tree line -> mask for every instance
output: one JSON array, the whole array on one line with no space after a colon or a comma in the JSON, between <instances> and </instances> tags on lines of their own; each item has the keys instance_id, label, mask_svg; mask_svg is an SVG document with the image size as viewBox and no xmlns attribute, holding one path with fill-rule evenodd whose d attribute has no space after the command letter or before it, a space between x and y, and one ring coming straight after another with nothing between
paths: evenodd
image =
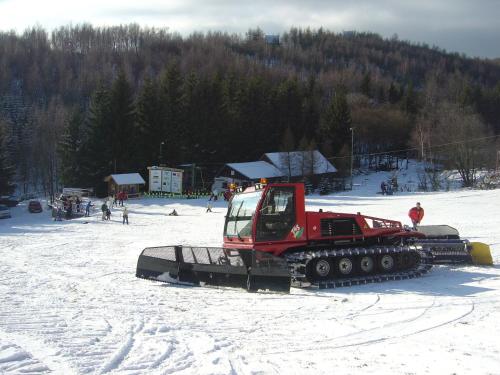
<instances>
[{"instance_id":1,"label":"tree line","mask_svg":"<svg viewBox=\"0 0 500 375\"><path fill-rule=\"evenodd\" d=\"M355 155L415 147L429 163L448 163L458 169L459 157L451 155L457 149L435 148L449 140L464 137L498 134L500 130L500 67L495 63L447 53L442 50L367 33L335 33L325 30L293 29L281 35L279 44L267 44L261 29L250 30L243 36L213 32L182 37L165 29L144 28L134 25L100 28L89 25L63 26L49 33L40 28L30 29L19 35L13 32L0 32L0 126L4 138L0 144L0 171L4 193L15 183L22 192L36 186L49 193L64 185L99 186L104 176L114 172L144 171L146 166L159 163L160 142L165 142L166 161L172 166L192 162L215 166L221 163L257 160L263 153L280 150L319 149L342 171L347 170L352 128L356 134ZM486 166L489 149L495 147L491 142L473 145L472 156L474 168ZM470 130L449 132L450 126L458 124ZM464 184L473 183L464 176Z\"/></svg>"}]
</instances>

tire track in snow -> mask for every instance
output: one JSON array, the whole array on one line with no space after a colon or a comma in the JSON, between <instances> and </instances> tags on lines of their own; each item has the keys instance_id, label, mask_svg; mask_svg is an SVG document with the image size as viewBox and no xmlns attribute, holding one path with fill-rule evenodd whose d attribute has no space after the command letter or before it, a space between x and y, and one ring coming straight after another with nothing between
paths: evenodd
<instances>
[{"instance_id":1,"label":"tire track in snow","mask_svg":"<svg viewBox=\"0 0 500 375\"><path fill-rule=\"evenodd\" d=\"M120 347L118 349L112 356L110 360L105 364L99 372L100 374L104 374L109 372L119 367L120 365L131 351L134 345L135 340L135 336L144 328L144 323L145 322L141 321L136 329L132 327L127 334L127 338L124 344Z\"/></svg>"},{"instance_id":2,"label":"tire track in snow","mask_svg":"<svg viewBox=\"0 0 500 375\"><path fill-rule=\"evenodd\" d=\"M344 317L344 319L352 320L356 317L360 315L367 310L373 307L379 303L381 299L379 294L377 294L377 298L376 298L375 302L374 302L359 310L355 312L349 314Z\"/></svg>"},{"instance_id":3,"label":"tire track in snow","mask_svg":"<svg viewBox=\"0 0 500 375\"><path fill-rule=\"evenodd\" d=\"M281 351L273 352L265 352L261 355L278 355L293 352L302 352L324 350L331 350L375 344L391 340L403 339L439 328L459 321L472 313L475 309L475 305L473 301L470 304L470 309L464 313L452 319L421 329L405 334L385 337L373 338L373 339L340 345L328 345L295 349L289 349L285 352ZM363 333L368 331L361 331L357 333Z\"/></svg>"},{"instance_id":4,"label":"tire track in snow","mask_svg":"<svg viewBox=\"0 0 500 375\"><path fill-rule=\"evenodd\" d=\"M359 335L366 335L367 333L374 332L389 328L394 326L398 326L403 324L412 323L423 317L429 310L435 306L435 297L432 303L424 308L423 306L423 311L417 315L408 319L389 322L380 326L375 327L367 329L357 330L359 331L349 333L344 335L333 337L329 340L331 342L338 341L343 339L355 337ZM311 343L321 345L324 341L324 339L320 340L316 340ZM289 351L306 351L311 349L306 348L302 349L292 349ZM308 347L312 344L309 342Z\"/></svg>"},{"instance_id":5,"label":"tire track in snow","mask_svg":"<svg viewBox=\"0 0 500 375\"><path fill-rule=\"evenodd\" d=\"M294 343L288 345L292 347L290 351L301 351L308 350L311 344L321 345L326 340L331 342L366 334L366 333L384 330L391 327L405 325L412 323L420 319L426 315L430 309L434 308L436 304L436 299L435 296L429 305L416 307L415 309L424 310L417 315L407 319L394 321L390 321L382 325L367 329L363 329L343 335L330 338L324 338L314 341L308 340L308 344L306 348L302 349L294 349L297 345ZM259 343L257 352L261 352L261 348L268 348L268 350L279 347L279 348L283 347L283 337L280 335L272 338L268 337L264 343L259 337L253 338L260 332L265 332L269 333L269 327L265 324L260 324L258 328L256 328L250 332L250 336L247 335L240 340L245 343L250 342L250 345L242 344L245 348L249 347L256 348L255 342ZM381 298L377 298L374 302L353 313L356 317L360 317L362 312L367 310L378 304ZM343 318L336 318L333 320L340 321ZM304 316L308 316L309 312L304 312ZM296 320L301 316L295 316ZM353 328L357 328L354 324Z\"/></svg>"}]
</instances>

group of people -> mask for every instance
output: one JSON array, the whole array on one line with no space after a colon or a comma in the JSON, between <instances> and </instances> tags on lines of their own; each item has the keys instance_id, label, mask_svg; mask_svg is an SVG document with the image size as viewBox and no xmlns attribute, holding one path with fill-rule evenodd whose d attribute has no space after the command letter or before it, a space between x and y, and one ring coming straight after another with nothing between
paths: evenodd
<instances>
[{"instance_id":1,"label":"group of people","mask_svg":"<svg viewBox=\"0 0 500 375\"><path fill-rule=\"evenodd\" d=\"M397 178L395 177L390 180L392 181L385 182L387 181L382 181L380 186L382 194L383 195L392 195L393 193L398 191L398 187Z\"/></svg>"},{"instance_id":2,"label":"group of people","mask_svg":"<svg viewBox=\"0 0 500 375\"><path fill-rule=\"evenodd\" d=\"M61 195L56 201L54 211L54 220L61 221L63 218L70 219L76 214L80 214L83 210L83 206L85 205L85 216L90 216L90 211L91 203L89 200L86 204L79 196L73 196Z\"/></svg>"},{"instance_id":3,"label":"group of people","mask_svg":"<svg viewBox=\"0 0 500 375\"><path fill-rule=\"evenodd\" d=\"M102 220L110 220L111 216L111 210L107 203L105 201L101 206L102 216ZM122 211L122 224L129 224L128 216L129 214L128 208L125 205Z\"/></svg>"},{"instance_id":4,"label":"group of people","mask_svg":"<svg viewBox=\"0 0 500 375\"><path fill-rule=\"evenodd\" d=\"M106 202L104 202L101 206L102 216L102 220L110 220L111 215L111 211Z\"/></svg>"},{"instance_id":5,"label":"group of people","mask_svg":"<svg viewBox=\"0 0 500 375\"><path fill-rule=\"evenodd\" d=\"M112 195L113 197L113 206L122 206L123 208L123 202L127 200L128 198L128 193L124 191L121 191L117 193Z\"/></svg>"},{"instance_id":6,"label":"group of people","mask_svg":"<svg viewBox=\"0 0 500 375\"><path fill-rule=\"evenodd\" d=\"M393 194L393 190L392 185L387 183L386 181L382 181L381 186L380 185L381 189L382 195L391 195Z\"/></svg>"}]
</instances>

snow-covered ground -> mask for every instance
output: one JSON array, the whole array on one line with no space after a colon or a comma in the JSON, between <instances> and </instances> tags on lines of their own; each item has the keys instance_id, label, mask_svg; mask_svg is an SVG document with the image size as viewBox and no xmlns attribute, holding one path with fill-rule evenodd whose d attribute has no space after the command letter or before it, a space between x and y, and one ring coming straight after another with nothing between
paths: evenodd
<instances>
[{"instance_id":1,"label":"snow-covered ground","mask_svg":"<svg viewBox=\"0 0 500 375\"><path fill-rule=\"evenodd\" d=\"M375 195L383 174L374 177L357 177L354 191L332 196L312 196L307 199L308 208L360 213L408 222L407 211L418 199L426 210L425 224L448 224L457 228L465 238L490 244L496 266L490 267L435 267L430 274L418 279L323 291L292 289L291 294L251 294L239 290L177 286L135 278L136 261L143 247L174 244L221 246L226 203L217 201L212 213L205 213L206 200L141 199L129 202L130 226L122 225L119 209L114 209L111 222L104 222L97 216L61 222L52 221L48 212L30 215L24 203L11 210L13 218L0 221L0 374L34 373L77 374L93 373L148 374L356 374L499 374L500 367L500 191L460 191L436 193L402 193L392 196ZM166 216L174 208L180 213L178 217ZM404 174L398 180L404 184Z\"/></svg>"}]
</instances>

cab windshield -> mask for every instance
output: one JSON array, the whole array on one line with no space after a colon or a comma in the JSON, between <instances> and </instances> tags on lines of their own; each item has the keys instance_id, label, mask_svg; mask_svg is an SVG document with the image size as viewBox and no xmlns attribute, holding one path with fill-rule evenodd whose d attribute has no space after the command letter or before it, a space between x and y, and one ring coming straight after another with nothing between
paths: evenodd
<instances>
[{"instance_id":1,"label":"cab windshield","mask_svg":"<svg viewBox=\"0 0 500 375\"><path fill-rule=\"evenodd\" d=\"M229 206L225 224L224 235L228 236L247 237L251 236L252 226L252 220L261 196L261 192L255 192L238 194L233 197Z\"/></svg>"}]
</instances>

